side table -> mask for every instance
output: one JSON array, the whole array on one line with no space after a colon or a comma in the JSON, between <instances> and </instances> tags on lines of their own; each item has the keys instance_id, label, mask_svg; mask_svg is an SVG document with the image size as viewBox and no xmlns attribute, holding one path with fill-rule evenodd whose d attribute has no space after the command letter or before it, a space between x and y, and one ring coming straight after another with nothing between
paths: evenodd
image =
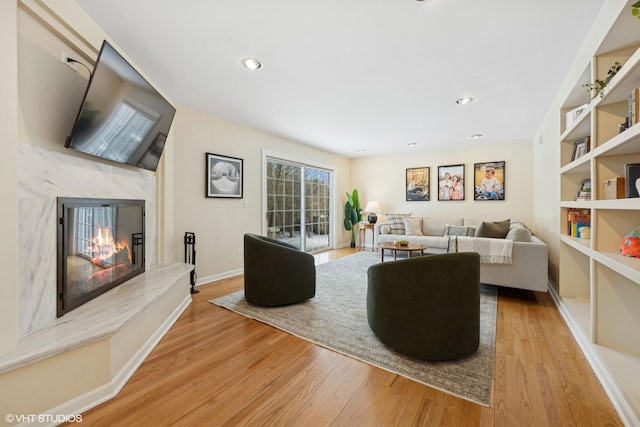
<instances>
[{"instance_id":1,"label":"side table","mask_svg":"<svg viewBox=\"0 0 640 427\"><path fill-rule=\"evenodd\" d=\"M373 232L375 225L374 223L363 222L359 222L358 225L358 239L360 242L362 250L366 250L366 234L367 230L371 230L372 238L372 252L374 249L374 237ZM362 231L364 233L362 238L360 238L360 235Z\"/></svg>"}]
</instances>

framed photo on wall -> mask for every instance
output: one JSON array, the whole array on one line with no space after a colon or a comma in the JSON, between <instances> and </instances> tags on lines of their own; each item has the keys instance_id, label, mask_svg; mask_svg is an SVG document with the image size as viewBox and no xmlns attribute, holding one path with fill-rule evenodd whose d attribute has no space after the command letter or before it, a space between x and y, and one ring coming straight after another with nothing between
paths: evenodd
<instances>
[{"instance_id":1,"label":"framed photo on wall","mask_svg":"<svg viewBox=\"0 0 640 427\"><path fill-rule=\"evenodd\" d=\"M243 198L243 159L209 153L206 153L206 197L213 198Z\"/></svg>"},{"instance_id":2,"label":"framed photo on wall","mask_svg":"<svg viewBox=\"0 0 640 427\"><path fill-rule=\"evenodd\" d=\"M474 200L505 200L505 161L494 161L496 162L474 163L474 181L475 187L474 196Z\"/></svg>"},{"instance_id":3,"label":"framed photo on wall","mask_svg":"<svg viewBox=\"0 0 640 427\"><path fill-rule=\"evenodd\" d=\"M464 170L465 168L463 164L455 165L438 166L438 201L464 200L465 196L464 185L465 181Z\"/></svg>"},{"instance_id":4,"label":"framed photo on wall","mask_svg":"<svg viewBox=\"0 0 640 427\"><path fill-rule=\"evenodd\" d=\"M430 167L420 167L418 168L406 168L406 184L405 188L406 192L406 201L430 201L429 183Z\"/></svg>"}]
</instances>

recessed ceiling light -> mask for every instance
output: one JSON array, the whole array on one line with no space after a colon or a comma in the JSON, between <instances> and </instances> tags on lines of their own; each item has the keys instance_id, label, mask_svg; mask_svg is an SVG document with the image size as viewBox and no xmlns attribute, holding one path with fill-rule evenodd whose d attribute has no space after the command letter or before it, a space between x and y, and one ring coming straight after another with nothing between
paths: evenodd
<instances>
[{"instance_id":1,"label":"recessed ceiling light","mask_svg":"<svg viewBox=\"0 0 640 427\"><path fill-rule=\"evenodd\" d=\"M457 98L456 103L462 105L470 103L474 100L472 97L464 97L462 98L458 99Z\"/></svg>"},{"instance_id":2,"label":"recessed ceiling light","mask_svg":"<svg viewBox=\"0 0 640 427\"><path fill-rule=\"evenodd\" d=\"M366 149L357 149L357 150L358 153L362 153L366 152Z\"/></svg>"},{"instance_id":3,"label":"recessed ceiling light","mask_svg":"<svg viewBox=\"0 0 640 427\"><path fill-rule=\"evenodd\" d=\"M481 134L474 134L470 136L470 138L475 139L477 139L483 137L483 135Z\"/></svg>"},{"instance_id":4,"label":"recessed ceiling light","mask_svg":"<svg viewBox=\"0 0 640 427\"><path fill-rule=\"evenodd\" d=\"M417 146L417 143L408 143L407 145L411 147L413 147Z\"/></svg>"},{"instance_id":5,"label":"recessed ceiling light","mask_svg":"<svg viewBox=\"0 0 640 427\"><path fill-rule=\"evenodd\" d=\"M241 62L245 67L251 70L257 70L262 68L263 66L262 62L260 60L253 58L244 58Z\"/></svg>"}]
</instances>

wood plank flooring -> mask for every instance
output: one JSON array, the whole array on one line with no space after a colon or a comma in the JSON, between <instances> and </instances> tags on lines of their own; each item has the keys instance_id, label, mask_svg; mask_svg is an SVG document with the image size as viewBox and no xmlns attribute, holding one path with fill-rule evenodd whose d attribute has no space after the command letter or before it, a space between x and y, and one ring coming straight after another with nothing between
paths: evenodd
<instances>
[{"instance_id":1,"label":"wood plank flooring","mask_svg":"<svg viewBox=\"0 0 640 427\"><path fill-rule=\"evenodd\" d=\"M413 426L615 426L623 425L548 294L511 290L500 287L497 320L495 372L491 407L484 407L431 388L318 346L209 303L209 299L242 289L242 276L200 286L190 305L115 398L83 414L83 426ZM342 249L317 255L318 262L327 261L352 253L353 249Z\"/></svg>"}]
</instances>

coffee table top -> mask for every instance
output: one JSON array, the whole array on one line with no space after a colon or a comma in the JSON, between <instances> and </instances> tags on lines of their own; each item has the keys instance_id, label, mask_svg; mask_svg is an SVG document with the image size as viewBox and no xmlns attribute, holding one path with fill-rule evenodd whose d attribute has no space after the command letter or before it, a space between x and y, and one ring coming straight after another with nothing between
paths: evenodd
<instances>
[{"instance_id":1,"label":"coffee table top","mask_svg":"<svg viewBox=\"0 0 640 427\"><path fill-rule=\"evenodd\" d=\"M408 245L404 245L395 244L391 242L384 242L379 244L379 248L385 249L403 251L421 251L427 249L427 246L423 244L419 244L409 243Z\"/></svg>"}]
</instances>

